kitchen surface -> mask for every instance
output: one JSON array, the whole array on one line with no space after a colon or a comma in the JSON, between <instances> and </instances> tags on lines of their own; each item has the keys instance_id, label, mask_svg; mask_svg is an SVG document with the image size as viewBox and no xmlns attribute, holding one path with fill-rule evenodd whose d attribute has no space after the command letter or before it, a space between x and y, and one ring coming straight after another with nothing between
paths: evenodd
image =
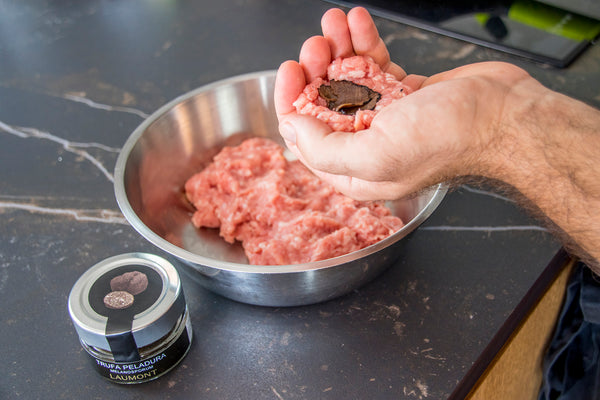
<instances>
[{"instance_id":1,"label":"kitchen surface","mask_svg":"<svg viewBox=\"0 0 600 400\"><path fill-rule=\"evenodd\" d=\"M0 398L51 399L434 399L461 398L469 392L504 343L562 267L566 256L544 227L521 210L510 198L483 185L462 185L452 189L428 221L403 241L397 262L372 281L346 295L323 303L296 307L260 307L233 301L199 287L172 257L150 244L127 223L115 201L113 172L120 149L137 126L165 103L197 87L238 74L276 69L283 60L296 58L303 40L320 32L320 17L332 4L315 0L301 2L257 0L218 1L132 0L46 1L0 0L0 303L0 345L3 351L0 373ZM89 267L113 255L143 251L164 257L178 266L193 328L193 340L189 353L175 369L154 381L138 385L119 385L106 381L95 370L79 342L67 309L67 300L74 283ZM600 108L600 47L594 42L566 68L559 69L382 18L374 19L394 61L410 73L429 75L468 63L490 60L508 61L522 67L547 86Z\"/></svg>"}]
</instances>

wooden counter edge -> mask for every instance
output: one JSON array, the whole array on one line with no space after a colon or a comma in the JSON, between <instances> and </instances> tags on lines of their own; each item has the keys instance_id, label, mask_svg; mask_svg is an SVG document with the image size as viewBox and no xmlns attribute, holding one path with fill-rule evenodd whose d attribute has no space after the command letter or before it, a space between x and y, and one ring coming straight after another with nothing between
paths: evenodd
<instances>
[{"instance_id":1,"label":"wooden counter edge","mask_svg":"<svg viewBox=\"0 0 600 400\"><path fill-rule=\"evenodd\" d=\"M535 306L507 341L466 398L470 400L529 399L533 400L538 398L540 388L542 380L542 361L550 340L553 334L555 325L562 306L568 280L574 265L576 261L570 260L554 280Z\"/></svg>"}]
</instances>

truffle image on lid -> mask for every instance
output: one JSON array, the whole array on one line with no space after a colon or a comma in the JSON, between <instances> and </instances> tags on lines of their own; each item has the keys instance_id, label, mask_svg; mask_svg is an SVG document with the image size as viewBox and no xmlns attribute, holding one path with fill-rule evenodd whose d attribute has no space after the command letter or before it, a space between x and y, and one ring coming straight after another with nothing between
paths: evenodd
<instances>
[{"instance_id":1,"label":"truffle image on lid","mask_svg":"<svg viewBox=\"0 0 600 400\"><path fill-rule=\"evenodd\" d=\"M68 306L70 314L82 345L91 359L94 366L101 375L113 382L126 384L146 382L157 378L170 370L183 359L191 345L192 329L180 279L175 267L163 258L147 253L130 253L112 257L98 263L85 272L74 285L69 296Z\"/></svg>"}]
</instances>

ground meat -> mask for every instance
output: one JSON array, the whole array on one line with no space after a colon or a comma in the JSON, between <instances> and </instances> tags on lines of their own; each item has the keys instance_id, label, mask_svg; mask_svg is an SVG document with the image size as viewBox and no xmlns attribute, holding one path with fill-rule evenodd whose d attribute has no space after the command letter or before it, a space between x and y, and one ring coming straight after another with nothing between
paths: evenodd
<instances>
[{"instance_id":1,"label":"ground meat","mask_svg":"<svg viewBox=\"0 0 600 400\"><path fill-rule=\"evenodd\" d=\"M193 224L197 227L219 228L221 236L228 242L240 241L251 264L260 265L276 265L302 263L326 259L352 252L380 241L403 226L402 221L396 217L380 202L359 202L342 195L331 186L320 180L298 161L288 161L283 154L284 149L273 141L262 138L251 138L236 147L225 147L204 170L191 177L185 184L186 196L196 209L192 217Z\"/></svg>"},{"instance_id":2,"label":"ground meat","mask_svg":"<svg viewBox=\"0 0 600 400\"><path fill-rule=\"evenodd\" d=\"M318 78L308 84L294 103L298 113L314 116L326 122L336 131L342 131L355 132L369 127L376 113L395 100L401 98L410 93L410 88L398 81L393 75L383 72L379 66L368 56L354 56L347 58L337 58L328 66L326 79ZM326 100L319 96L318 89L322 84L326 84L332 80L347 80L359 85L366 86L382 95L374 110L358 110L355 115L345 115L329 109Z\"/></svg>"}]
</instances>

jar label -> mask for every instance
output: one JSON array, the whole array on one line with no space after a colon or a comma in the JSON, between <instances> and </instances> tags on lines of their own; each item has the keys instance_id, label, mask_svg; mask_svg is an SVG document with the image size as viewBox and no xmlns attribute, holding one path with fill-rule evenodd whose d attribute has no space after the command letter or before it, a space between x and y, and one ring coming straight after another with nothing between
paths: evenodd
<instances>
[{"instance_id":1,"label":"jar label","mask_svg":"<svg viewBox=\"0 0 600 400\"><path fill-rule=\"evenodd\" d=\"M140 314L152 306L159 298L163 288L162 278L154 269L143 265L125 265L110 270L98 278L91 287L88 296L88 301L94 311L107 318L105 334L113 356L116 362L121 363L140 361L139 351L132 332L132 325L136 315Z\"/></svg>"},{"instance_id":2,"label":"jar label","mask_svg":"<svg viewBox=\"0 0 600 400\"><path fill-rule=\"evenodd\" d=\"M143 383L157 378L167 372L179 362L185 355L190 346L191 341L188 332L188 326L186 326L177 340L163 351L134 362L113 362L101 360L88 353L92 360L93 364L100 374L104 377L115 383L126 384Z\"/></svg>"}]
</instances>

